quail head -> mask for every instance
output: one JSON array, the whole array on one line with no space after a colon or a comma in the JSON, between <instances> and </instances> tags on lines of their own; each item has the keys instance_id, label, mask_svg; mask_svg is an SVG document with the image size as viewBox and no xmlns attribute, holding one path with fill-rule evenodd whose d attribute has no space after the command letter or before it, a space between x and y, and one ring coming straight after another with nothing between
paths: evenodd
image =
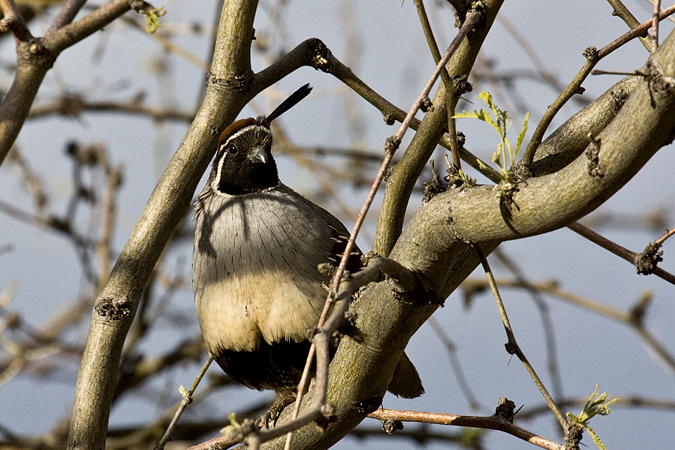
<instances>
[{"instance_id":1,"label":"quail head","mask_svg":"<svg viewBox=\"0 0 675 450\"><path fill-rule=\"evenodd\" d=\"M337 264L345 248L349 233L339 220L325 210L306 199L279 181L276 164L271 152L272 141L271 122L309 94L312 88L305 84L268 116L238 120L226 128L220 137L210 176L195 205L196 229L193 256L193 287L199 323L208 349L222 369L233 379L250 388L275 390L278 397L270 413L275 417L293 400L309 350L308 331L316 326L327 295L328 278L317 269L321 263ZM403 355L389 388L394 394L409 398L421 395L423 390L418 374L407 357ZM355 273L361 266L360 253L357 249L349 258L348 270Z\"/></svg>"}]
</instances>

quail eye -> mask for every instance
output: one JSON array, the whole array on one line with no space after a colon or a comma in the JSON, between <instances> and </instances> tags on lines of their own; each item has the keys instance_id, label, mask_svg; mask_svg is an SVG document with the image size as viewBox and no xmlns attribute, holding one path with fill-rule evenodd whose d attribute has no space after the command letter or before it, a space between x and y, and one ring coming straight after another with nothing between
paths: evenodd
<instances>
[{"instance_id":1,"label":"quail eye","mask_svg":"<svg viewBox=\"0 0 675 450\"><path fill-rule=\"evenodd\" d=\"M232 143L228 145L226 149L229 154L234 155L238 153L238 151L237 147L233 144Z\"/></svg>"}]
</instances>

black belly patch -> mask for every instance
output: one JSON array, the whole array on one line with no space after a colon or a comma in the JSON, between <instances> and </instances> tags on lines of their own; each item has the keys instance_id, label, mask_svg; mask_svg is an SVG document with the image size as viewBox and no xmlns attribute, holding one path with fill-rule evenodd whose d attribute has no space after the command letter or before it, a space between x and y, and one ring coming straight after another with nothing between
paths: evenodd
<instances>
[{"instance_id":1,"label":"black belly patch","mask_svg":"<svg viewBox=\"0 0 675 450\"><path fill-rule=\"evenodd\" d=\"M295 390L300 380L310 347L310 341L304 341L299 343L291 342L279 342L271 344L262 341L259 349L254 351L234 351L223 349L217 349L213 355L214 359L225 372L236 381L250 388L261 390L265 389L280 390Z\"/></svg>"}]
</instances>

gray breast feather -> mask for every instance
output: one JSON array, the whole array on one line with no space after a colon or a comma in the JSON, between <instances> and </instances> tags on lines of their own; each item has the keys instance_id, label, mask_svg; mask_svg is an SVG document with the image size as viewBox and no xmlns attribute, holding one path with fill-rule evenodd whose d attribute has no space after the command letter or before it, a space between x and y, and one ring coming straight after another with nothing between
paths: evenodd
<instances>
[{"instance_id":1,"label":"gray breast feather","mask_svg":"<svg viewBox=\"0 0 675 450\"><path fill-rule=\"evenodd\" d=\"M335 228L342 234L348 234L341 223L327 212L303 198L286 186L280 185L260 193L238 196L214 194L204 199L202 210L196 216L196 230L193 260L193 286L200 325L209 349L221 348L240 351L256 349L263 338L268 343L284 341L299 342L307 338L307 330L315 326L327 294L324 285L328 280L318 272L317 265L330 260L335 243L332 239L331 228Z\"/></svg>"}]
</instances>

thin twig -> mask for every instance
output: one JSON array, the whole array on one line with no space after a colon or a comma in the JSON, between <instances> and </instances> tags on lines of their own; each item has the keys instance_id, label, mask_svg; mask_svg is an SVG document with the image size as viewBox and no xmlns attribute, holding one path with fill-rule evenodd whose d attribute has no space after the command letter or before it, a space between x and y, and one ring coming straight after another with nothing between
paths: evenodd
<instances>
[{"instance_id":1,"label":"thin twig","mask_svg":"<svg viewBox=\"0 0 675 450\"><path fill-rule=\"evenodd\" d=\"M637 27L640 23L625 5L619 0L607 0L614 10L612 14L622 19L630 29ZM651 50L651 36L645 36L647 37L640 36L639 38L646 50L649 51Z\"/></svg>"},{"instance_id":2,"label":"thin twig","mask_svg":"<svg viewBox=\"0 0 675 450\"><path fill-rule=\"evenodd\" d=\"M486 257L479 245L473 243L473 247L480 259L490 286L497 304L508 339L506 349L509 354L515 354L520 360L530 375L551 409L558 420L565 434L568 428L566 419L557 406L533 368L517 343L494 277Z\"/></svg>"},{"instance_id":3,"label":"thin twig","mask_svg":"<svg viewBox=\"0 0 675 450\"><path fill-rule=\"evenodd\" d=\"M666 230L665 234L660 238L653 242L656 244L660 247L667 239L675 234L675 228L674 228L670 230Z\"/></svg>"},{"instance_id":4,"label":"thin twig","mask_svg":"<svg viewBox=\"0 0 675 450\"><path fill-rule=\"evenodd\" d=\"M351 70L340 61L332 54L332 53L328 55L328 65L324 70L337 78L358 95L383 113L386 122L392 124L396 121L402 122L407 114L406 112L391 103L376 92L355 75ZM492 168L461 145L459 152L462 160L469 164L471 167L491 180L497 182L501 180L499 172ZM439 140L439 144L445 148L451 151L452 140L446 132ZM413 129L417 130L421 123L421 120L415 118L410 124Z\"/></svg>"},{"instance_id":5,"label":"thin twig","mask_svg":"<svg viewBox=\"0 0 675 450\"><path fill-rule=\"evenodd\" d=\"M469 416L449 414L408 411L404 411L385 409L380 409L368 415L368 417L380 420L389 420L448 425L496 430L505 432L528 442L541 448L552 450L564 450L565 446L538 436L498 416L489 416L485 417L477 416Z\"/></svg>"},{"instance_id":6,"label":"thin twig","mask_svg":"<svg viewBox=\"0 0 675 450\"><path fill-rule=\"evenodd\" d=\"M659 43L658 44L659 38L659 17L661 9L660 6L662 1L658 0L653 1L653 8L652 27L651 25L653 39L651 53L655 52L658 47Z\"/></svg>"},{"instance_id":7,"label":"thin twig","mask_svg":"<svg viewBox=\"0 0 675 450\"><path fill-rule=\"evenodd\" d=\"M461 163L457 141L457 136L454 115L454 108L456 104L452 80L445 66L441 70L441 76L445 89L447 114L449 143L452 157L452 162L455 168L461 169ZM441 55L422 0L414 0L423 30L430 50L435 63L438 64L441 59Z\"/></svg>"},{"instance_id":8,"label":"thin twig","mask_svg":"<svg viewBox=\"0 0 675 450\"><path fill-rule=\"evenodd\" d=\"M643 318L646 313L647 306L651 300L651 296L643 296L627 311L623 311L580 296L562 289L554 282L545 281L537 283L528 283L524 284L519 281L513 282L501 279L497 284L502 287L519 287L540 292L582 308L606 318L608 318L628 326L638 333L651 349L673 370L675 370L675 356L670 352L644 327Z\"/></svg>"},{"instance_id":9,"label":"thin twig","mask_svg":"<svg viewBox=\"0 0 675 450\"><path fill-rule=\"evenodd\" d=\"M154 450L162 450L171 438L171 434L178 422L178 421L186 407L192 402L194 392L201 381L213 360L213 358L210 353L202 368L193 383L189 391L183 395L183 399L181 403L163 436L157 444L155 445Z\"/></svg>"},{"instance_id":10,"label":"thin twig","mask_svg":"<svg viewBox=\"0 0 675 450\"><path fill-rule=\"evenodd\" d=\"M640 76L640 75L644 76L644 74L643 74L638 71L629 72L623 71L613 71L599 70L597 69L592 71L591 72L592 75L614 75L627 76L625 77L632 76Z\"/></svg>"},{"instance_id":11,"label":"thin twig","mask_svg":"<svg viewBox=\"0 0 675 450\"><path fill-rule=\"evenodd\" d=\"M420 95L404 120L395 136L389 139L395 143L400 143L405 133L410 126L415 115L426 100L431 89L441 72L447 64L450 58L457 49L463 40L474 27L478 24L482 17L481 13L472 10L467 13L465 21L434 70L431 76Z\"/></svg>"},{"instance_id":12,"label":"thin twig","mask_svg":"<svg viewBox=\"0 0 675 450\"><path fill-rule=\"evenodd\" d=\"M584 226L577 222L576 222L566 226L571 230L579 234L594 243L618 256L634 265L635 265L636 260L640 255L639 253L633 252L620 245L615 243L592 230ZM652 273L657 276L672 284L675 284L675 275L668 272L657 266L653 269ZM666 236L660 238L665 240ZM670 235L673 233L671 229Z\"/></svg>"},{"instance_id":13,"label":"thin twig","mask_svg":"<svg viewBox=\"0 0 675 450\"><path fill-rule=\"evenodd\" d=\"M340 283L357 236L365 219L367 213L372 203L396 150L415 115L424 102L441 72L464 38L481 20L482 15L473 9L467 15L464 23L451 43L442 58L437 65L427 83L403 121L396 135L388 139L385 145L385 156L369 193L358 215L337 270L331 283L331 288L318 323L317 328L321 328L326 320L337 293ZM291 420L296 418L300 407L303 395L309 380L309 369L317 347L312 343L298 389L297 396L292 415ZM289 448L292 437L292 432L287 435L286 448Z\"/></svg>"},{"instance_id":14,"label":"thin twig","mask_svg":"<svg viewBox=\"0 0 675 450\"><path fill-rule=\"evenodd\" d=\"M614 41L604 47L598 51L598 58L601 59L620 47L634 39L641 36L644 36L652 26L652 18L651 20L646 21L629 31L625 33ZM671 15L675 12L675 5L673 5L663 10L659 15L659 21L663 20Z\"/></svg>"},{"instance_id":15,"label":"thin twig","mask_svg":"<svg viewBox=\"0 0 675 450\"><path fill-rule=\"evenodd\" d=\"M138 115L147 117L158 122L170 120L181 122L188 123L194 119L194 112L184 111L179 111L175 108L167 109L160 107L146 106L140 101L133 98L126 101L93 101L86 99L80 95L71 93L34 106L31 110L28 117L29 119L40 118L50 115L59 115L67 117L78 117L83 113L87 112L102 113L116 113L120 112L132 115Z\"/></svg>"},{"instance_id":16,"label":"thin twig","mask_svg":"<svg viewBox=\"0 0 675 450\"><path fill-rule=\"evenodd\" d=\"M394 261L378 256L370 260L365 268L352 275L341 283L340 290L335 297L335 306L331 314L317 331L312 342L308 359L310 363L305 365L301 381L299 385L299 392L302 387L303 396L309 380L309 367L316 352L317 356L315 402L314 408L306 413L307 417L312 417L317 414L321 415L327 391L328 377L328 350L329 338L339 326L349 306L350 300L356 290L374 281L382 280L384 273L396 281L401 290L414 289L414 275L402 266ZM285 424L289 428L285 448L289 448L292 437L292 432L307 423L298 417L300 403L296 397L296 402L289 422ZM263 437L263 441L267 441L269 437Z\"/></svg>"},{"instance_id":17,"label":"thin twig","mask_svg":"<svg viewBox=\"0 0 675 450\"><path fill-rule=\"evenodd\" d=\"M595 65L603 58L626 43L639 36L643 36L652 25L652 18L626 33L599 50L592 47L587 48L584 52L587 60L568 87L560 95L547 109L542 119L539 123L534 132L525 152L522 159L522 163L527 166L531 164L534 159L536 151L539 146L548 127L561 108L563 107L572 96L580 92L581 86ZM659 16L659 20L662 20L675 12L675 5L664 10Z\"/></svg>"},{"instance_id":18,"label":"thin twig","mask_svg":"<svg viewBox=\"0 0 675 450\"><path fill-rule=\"evenodd\" d=\"M672 16L667 18L673 23L675 23L675 19ZM652 5L654 5L655 0L645 0Z\"/></svg>"},{"instance_id":19,"label":"thin twig","mask_svg":"<svg viewBox=\"0 0 675 450\"><path fill-rule=\"evenodd\" d=\"M549 373L551 378L553 394L557 400L563 397L561 376L558 365L557 359L556 342L553 323L549 309L547 304L537 290L527 288L528 292L530 293L535 304L539 309L542 321L542 327L544 331L548 360L548 365ZM502 264L512 273L516 280L526 286L530 284L525 273L518 266L515 261L497 248L495 254Z\"/></svg>"}]
</instances>

